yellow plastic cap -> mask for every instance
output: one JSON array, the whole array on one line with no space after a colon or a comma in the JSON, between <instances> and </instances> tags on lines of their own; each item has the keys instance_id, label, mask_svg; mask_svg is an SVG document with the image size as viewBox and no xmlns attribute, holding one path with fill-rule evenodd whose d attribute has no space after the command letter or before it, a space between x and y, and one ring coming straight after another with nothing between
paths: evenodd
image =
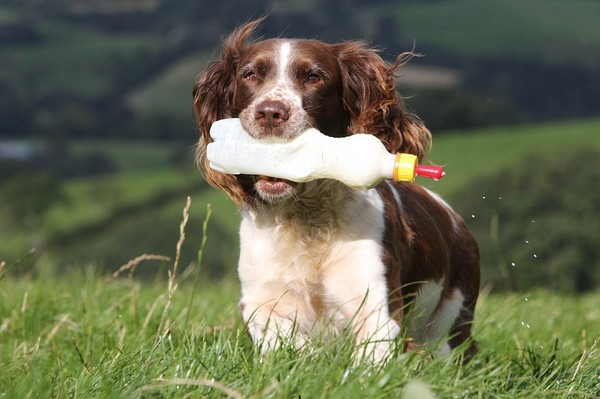
<instances>
[{"instance_id":1,"label":"yellow plastic cap","mask_svg":"<svg viewBox=\"0 0 600 399\"><path fill-rule=\"evenodd\" d=\"M412 154L401 153L397 153L396 155L394 167L393 178L395 181L410 182L410 183L414 182L416 175L416 169L418 162L418 157Z\"/></svg>"}]
</instances>

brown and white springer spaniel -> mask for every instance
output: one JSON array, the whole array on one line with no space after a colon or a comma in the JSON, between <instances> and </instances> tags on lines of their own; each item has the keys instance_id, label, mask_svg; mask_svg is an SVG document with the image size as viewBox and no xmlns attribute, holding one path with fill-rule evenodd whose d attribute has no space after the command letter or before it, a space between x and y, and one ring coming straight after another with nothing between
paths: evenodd
<instances>
[{"instance_id":1,"label":"brown and white springer spaniel","mask_svg":"<svg viewBox=\"0 0 600 399\"><path fill-rule=\"evenodd\" d=\"M386 358L396 337L404 337L414 344L438 344L443 353L466 342L468 356L476 350L469 336L479 288L479 254L477 244L461 218L441 198L419 185L385 181L369 191L352 189L335 180L322 179L305 183L297 183L265 176L227 175L212 171L204 157L212 123L223 118L239 117L245 129L254 137L294 138L311 126L328 135L337 137L360 133L373 134L381 140L390 152L414 153L422 159L430 143L430 133L419 119L404 110L403 103L395 88L394 73L411 54L402 54L394 65L387 65L377 53L359 42L328 44L314 40L280 39L253 41L251 37L260 20L241 26L225 40L220 59L210 65L196 83L193 94L197 123L201 136L198 156L205 164L205 178L212 185L227 193L242 209L239 273L242 288L240 308L250 336L265 351L276 347L288 339L301 346L313 335L352 327L359 352L379 361Z\"/></svg>"}]
</instances>

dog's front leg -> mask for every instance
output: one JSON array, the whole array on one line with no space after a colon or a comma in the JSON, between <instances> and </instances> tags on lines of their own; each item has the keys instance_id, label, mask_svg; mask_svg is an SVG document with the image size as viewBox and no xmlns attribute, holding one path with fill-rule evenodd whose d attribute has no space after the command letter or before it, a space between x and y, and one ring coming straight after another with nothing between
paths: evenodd
<instances>
[{"instance_id":1,"label":"dog's front leg","mask_svg":"<svg viewBox=\"0 0 600 399\"><path fill-rule=\"evenodd\" d=\"M352 323L355 333L357 346L356 355L378 363L383 362L389 357L394 340L400 334L400 328L396 322L389 317L387 305L370 307L368 305L368 295L367 293L364 309L360 308L356 310ZM353 309L351 306L347 311L348 315Z\"/></svg>"},{"instance_id":2,"label":"dog's front leg","mask_svg":"<svg viewBox=\"0 0 600 399\"><path fill-rule=\"evenodd\" d=\"M352 251L345 247L347 253L362 254L362 256L345 256L337 261L328 270L325 277L326 293L327 299L330 303L335 304L334 313L337 323L351 326L354 332L357 346L355 353L357 360L364 358L377 362L384 362L390 354L394 339L400 334L400 327L390 316L388 308L388 292L383 270L384 266L380 262L374 261L375 256L369 256L370 252L363 244L357 244L360 248L356 251Z\"/></svg>"},{"instance_id":3,"label":"dog's front leg","mask_svg":"<svg viewBox=\"0 0 600 399\"><path fill-rule=\"evenodd\" d=\"M296 314L293 310L293 306L290 299L285 295L275 300L266 301L257 300L247 296L243 297L239 306L241 310L242 317L247 326L248 332L253 342L260 348L260 352L264 354L285 345L292 345L298 348L304 345L305 341L304 335L298 332L298 325L296 321Z\"/></svg>"}]
</instances>

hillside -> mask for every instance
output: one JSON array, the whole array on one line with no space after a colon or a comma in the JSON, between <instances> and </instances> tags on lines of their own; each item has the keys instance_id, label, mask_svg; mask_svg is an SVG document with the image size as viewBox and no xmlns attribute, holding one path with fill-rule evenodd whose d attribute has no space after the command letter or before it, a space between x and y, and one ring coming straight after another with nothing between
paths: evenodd
<instances>
[{"instance_id":1,"label":"hillside","mask_svg":"<svg viewBox=\"0 0 600 399\"><path fill-rule=\"evenodd\" d=\"M596 28L600 14L600 3L592 1L501 0L483 1L471 0L435 2L410 2L394 9L392 13L405 37L413 36L418 47L430 54L440 51L450 53L459 58L474 59L503 59L510 58L521 62L544 63L556 66L566 66L574 62L581 67L598 68L600 61L597 56L597 50L600 45L600 31Z\"/></svg>"},{"instance_id":2,"label":"hillside","mask_svg":"<svg viewBox=\"0 0 600 399\"><path fill-rule=\"evenodd\" d=\"M193 199L187 242L183 252L184 263L195 262L207 205L211 203L212 215L209 224L207 249L205 257L207 274L217 277L234 272L237 254L237 232L239 217L233 204L224 195L204 184L190 157L166 167L165 161L173 149L165 145L159 147L129 143L125 145L115 142L104 147L82 141L72 150L84 157L86 153L102 151L101 155L129 172L113 175L72 179L58 185L61 194L58 199L48 202L43 214L27 213L23 223L12 223L13 218L2 219L0 233L0 254L10 264L18 263L32 246L38 248L39 253L21 261L15 268L26 270L38 261L51 268L78 267L91 262L108 269L113 269L143 253L171 254L176 243L180 216L187 195ZM557 164L579 148L600 150L600 119L566 123L529 125L454 133L435 137L431 160L446 167L447 176L439 182L419 181L445 197L467 217L483 212L481 200L487 190L477 180L497 175L505 167L518 167L535 154L556 154ZM506 194L505 201L522 201ZM30 189L39 195L41 188L37 186ZM486 238L489 231L484 228L481 239ZM142 167L136 159L143 159L146 166ZM1 188L0 195L7 195Z\"/></svg>"},{"instance_id":3,"label":"hillside","mask_svg":"<svg viewBox=\"0 0 600 399\"><path fill-rule=\"evenodd\" d=\"M600 120L596 118L572 122L567 121L552 123L531 124L483 129L470 131L460 131L439 135L434 134L433 144L430 159L433 163L443 165L448 176L436 183L421 182L452 199L458 191L467 189L470 181L493 174L503 168L519 165L520 161L535 154L554 154L556 164L560 162L566 155L580 148L600 149Z\"/></svg>"},{"instance_id":4,"label":"hillside","mask_svg":"<svg viewBox=\"0 0 600 399\"><path fill-rule=\"evenodd\" d=\"M406 90L411 103L430 126L444 130L527 120L553 119L597 115L600 98L600 35L595 27L600 14L600 5L596 2L581 0L562 1L524 0L478 2L471 0L424 2L414 1L396 2L382 0L375 2L315 0L300 6L289 0L277 2L272 8L257 0L214 3L204 2L131 0L123 3L110 0L52 2L48 1L12 0L0 4L0 92L0 136L85 137L116 137L189 140L194 134L190 108L190 93L193 82L224 37L235 26L250 18L271 11L260 33L267 37L283 35L320 38L329 41L365 39L382 50L386 59L411 48L427 56L414 62L412 67L438 71L436 76ZM449 75L444 77L438 73L445 70Z\"/></svg>"},{"instance_id":5,"label":"hillside","mask_svg":"<svg viewBox=\"0 0 600 399\"><path fill-rule=\"evenodd\" d=\"M45 1L9 0L0 4L0 236L0 257L25 272L41 260L59 269L94 262L107 266L124 263L143 252L168 252L174 244L180 210L187 194L194 198L195 219L190 228L200 237L206 204L212 203L210 267L213 277L229 273L235 261L237 217L233 205L203 183L193 165L193 149L197 138L191 108L191 89L199 73L215 55L222 38L243 21L262 14L265 3L255 0L216 3L156 0ZM315 1L299 3L288 0L276 2L258 35L315 37L328 41L364 39L381 49L387 60L411 47L425 55L411 63L397 83L409 107L422 117L435 134L432 162L445 165L448 175L442 182L423 182L452 201L466 204L465 193L476 193L483 177L503 173L504 167L520 167L519 159L533 157L532 152L567 154L571 148L597 148L600 93L600 32L594 27L600 13L598 2L580 0L440 1ZM192 245L185 253L186 262L193 262L197 254ZM38 248L38 254L28 254L31 247Z\"/></svg>"}]
</instances>

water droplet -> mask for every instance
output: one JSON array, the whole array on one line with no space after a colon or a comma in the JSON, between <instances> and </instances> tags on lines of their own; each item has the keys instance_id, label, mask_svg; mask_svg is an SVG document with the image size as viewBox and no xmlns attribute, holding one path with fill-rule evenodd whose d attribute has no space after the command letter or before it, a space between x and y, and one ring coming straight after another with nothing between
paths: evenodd
<instances>
[{"instance_id":1,"label":"water droplet","mask_svg":"<svg viewBox=\"0 0 600 399\"><path fill-rule=\"evenodd\" d=\"M472 214L471 217L474 218L475 218L475 214Z\"/></svg>"},{"instance_id":2,"label":"water droplet","mask_svg":"<svg viewBox=\"0 0 600 399\"><path fill-rule=\"evenodd\" d=\"M485 196L481 196L483 197L481 198L485 200L487 198Z\"/></svg>"},{"instance_id":3,"label":"water droplet","mask_svg":"<svg viewBox=\"0 0 600 399\"><path fill-rule=\"evenodd\" d=\"M532 257L537 258L537 255L535 254L532 255L534 256Z\"/></svg>"},{"instance_id":4,"label":"water droplet","mask_svg":"<svg viewBox=\"0 0 600 399\"><path fill-rule=\"evenodd\" d=\"M514 267L516 267L516 263L514 262L513 262L510 264Z\"/></svg>"}]
</instances>

